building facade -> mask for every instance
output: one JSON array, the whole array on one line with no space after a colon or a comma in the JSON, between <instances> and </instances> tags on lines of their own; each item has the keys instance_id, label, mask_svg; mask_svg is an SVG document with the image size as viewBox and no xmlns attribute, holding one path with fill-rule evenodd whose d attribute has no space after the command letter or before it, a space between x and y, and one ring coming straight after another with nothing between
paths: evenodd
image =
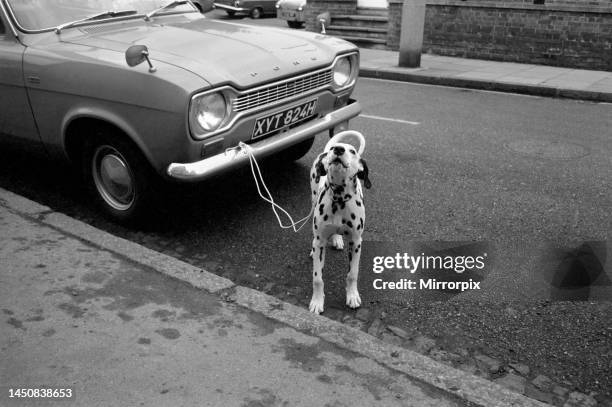
<instances>
[{"instance_id":1,"label":"building facade","mask_svg":"<svg viewBox=\"0 0 612 407\"><path fill-rule=\"evenodd\" d=\"M423 52L452 56L612 71L612 0L427 0ZM333 35L339 35L364 47L398 50L399 46L403 0L309 0L309 20L306 25L312 30L317 30L316 15L324 11L330 11L332 19L327 31Z\"/></svg>"}]
</instances>

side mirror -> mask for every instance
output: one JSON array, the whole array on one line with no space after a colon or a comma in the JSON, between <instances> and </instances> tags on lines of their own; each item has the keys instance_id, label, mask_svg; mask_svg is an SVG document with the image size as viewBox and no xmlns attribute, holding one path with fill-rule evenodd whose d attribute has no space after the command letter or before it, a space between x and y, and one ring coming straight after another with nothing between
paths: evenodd
<instances>
[{"instance_id":1,"label":"side mirror","mask_svg":"<svg viewBox=\"0 0 612 407\"><path fill-rule=\"evenodd\" d=\"M329 12L325 12L316 16L316 20L315 24L319 29L320 27L320 33L325 35L326 33L326 26L329 26L329 24L331 20L331 16Z\"/></svg>"},{"instance_id":2,"label":"side mirror","mask_svg":"<svg viewBox=\"0 0 612 407\"><path fill-rule=\"evenodd\" d=\"M136 66L140 64L146 60L149 66L149 72L153 73L157 70L152 65L149 59L149 53L148 48L144 45L133 45L128 48L125 53L125 58L128 66L132 67Z\"/></svg>"}]
</instances>

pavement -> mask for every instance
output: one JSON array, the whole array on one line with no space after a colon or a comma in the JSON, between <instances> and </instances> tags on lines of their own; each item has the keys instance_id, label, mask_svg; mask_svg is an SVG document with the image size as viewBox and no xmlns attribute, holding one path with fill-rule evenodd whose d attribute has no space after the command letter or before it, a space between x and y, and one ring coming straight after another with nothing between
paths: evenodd
<instances>
[{"instance_id":1,"label":"pavement","mask_svg":"<svg viewBox=\"0 0 612 407\"><path fill-rule=\"evenodd\" d=\"M75 397L47 403L52 405L241 406L395 406L545 406L539 402L525 397L493 383L442 364L417 353L382 342L368 334L251 289L235 285L231 281L181 261L107 233L0 188L0 314L3 318L0 341L0 405L45 405L45 400L8 398L9 388L71 388Z\"/></svg>"},{"instance_id":2,"label":"pavement","mask_svg":"<svg viewBox=\"0 0 612 407\"><path fill-rule=\"evenodd\" d=\"M404 68L398 66L399 52L395 51L365 49L361 47L360 76L374 78L487 90L518 93L541 96L568 98L601 102L612 102L612 72L565 68L561 67L471 59L423 54L420 68Z\"/></svg>"}]
</instances>

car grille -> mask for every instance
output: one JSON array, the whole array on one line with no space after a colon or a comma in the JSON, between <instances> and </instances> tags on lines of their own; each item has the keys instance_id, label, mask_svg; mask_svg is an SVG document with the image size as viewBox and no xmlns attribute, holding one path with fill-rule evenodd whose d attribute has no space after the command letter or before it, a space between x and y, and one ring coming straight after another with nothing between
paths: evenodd
<instances>
[{"instance_id":1,"label":"car grille","mask_svg":"<svg viewBox=\"0 0 612 407\"><path fill-rule=\"evenodd\" d=\"M332 76L332 70L328 69L285 81L266 87L240 95L236 98L233 104L233 111L240 112L286 99L296 95L304 94L327 86L331 84Z\"/></svg>"}]
</instances>

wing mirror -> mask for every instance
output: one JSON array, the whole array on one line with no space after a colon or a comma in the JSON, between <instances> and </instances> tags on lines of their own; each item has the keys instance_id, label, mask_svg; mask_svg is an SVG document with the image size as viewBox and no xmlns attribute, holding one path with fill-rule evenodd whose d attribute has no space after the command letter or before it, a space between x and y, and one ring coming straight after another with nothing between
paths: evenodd
<instances>
[{"instance_id":1,"label":"wing mirror","mask_svg":"<svg viewBox=\"0 0 612 407\"><path fill-rule=\"evenodd\" d=\"M331 16L329 12L326 12L319 14L316 18L318 25L316 26L320 27L320 33L325 35L326 33L326 25L329 25L331 18Z\"/></svg>"},{"instance_id":2,"label":"wing mirror","mask_svg":"<svg viewBox=\"0 0 612 407\"><path fill-rule=\"evenodd\" d=\"M128 66L132 67L136 66L140 64L146 60L149 66L149 72L156 72L156 68L152 64L149 58L149 53L148 48L144 45L133 45L128 48L125 53L125 58Z\"/></svg>"}]
</instances>

